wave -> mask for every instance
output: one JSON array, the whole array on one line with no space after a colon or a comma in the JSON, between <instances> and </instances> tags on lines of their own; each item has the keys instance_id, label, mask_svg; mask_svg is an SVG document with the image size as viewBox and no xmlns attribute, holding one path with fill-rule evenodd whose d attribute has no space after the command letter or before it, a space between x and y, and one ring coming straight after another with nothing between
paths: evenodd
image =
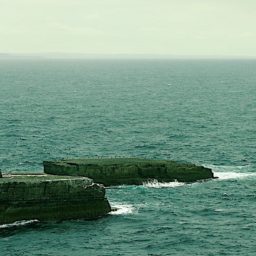
<instances>
[{"instance_id":1,"label":"wave","mask_svg":"<svg viewBox=\"0 0 256 256\"><path fill-rule=\"evenodd\" d=\"M249 165L245 166L233 166L215 165L203 165L206 167L211 168L213 172L215 177L218 177L217 181L218 180L239 179L243 179L252 177L256 177L256 172L253 172L253 170L252 166Z\"/></svg>"},{"instance_id":2,"label":"wave","mask_svg":"<svg viewBox=\"0 0 256 256\"><path fill-rule=\"evenodd\" d=\"M256 177L256 173L245 173L229 172L214 172L214 176L218 177L219 180L236 179L241 179L251 177Z\"/></svg>"},{"instance_id":3,"label":"wave","mask_svg":"<svg viewBox=\"0 0 256 256\"><path fill-rule=\"evenodd\" d=\"M130 204L111 203L112 209L112 211L108 214L113 215L126 215L133 214L135 211L136 210L134 206Z\"/></svg>"},{"instance_id":4,"label":"wave","mask_svg":"<svg viewBox=\"0 0 256 256\"><path fill-rule=\"evenodd\" d=\"M144 187L153 188L172 188L182 186L186 184L181 182L176 181L170 182L159 182L158 180L154 179L155 180L144 182L143 185Z\"/></svg>"},{"instance_id":5,"label":"wave","mask_svg":"<svg viewBox=\"0 0 256 256\"><path fill-rule=\"evenodd\" d=\"M0 225L0 230L3 229L16 228L25 226L33 224L35 224L39 223L39 220L35 219L33 220L24 220L18 221L8 224L4 224Z\"/></svg>"}]
</instances>

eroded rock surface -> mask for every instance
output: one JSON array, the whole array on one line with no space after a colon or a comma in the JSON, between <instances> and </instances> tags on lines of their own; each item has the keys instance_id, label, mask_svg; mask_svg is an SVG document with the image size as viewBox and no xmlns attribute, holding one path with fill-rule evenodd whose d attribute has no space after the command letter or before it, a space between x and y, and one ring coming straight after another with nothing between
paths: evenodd
<instances>
[{"instance_id":1,"label":"eroded rock surface","mask_svg":"<svg viewBox=\"0 0 256 256\"><path fill-rule=\"evenodd\" d=\"M83 176L91 178L97 183L101 183L106 186L126 184L133 184L138 185L149 180L156 179L159 181L168 182L176 180L183 182L194 182L196 181L210 179L214 177L211 169L187 163L179 163L174 161L162 160L152 160L132 158L111 158L107 159L78 159L72 160L50 161L44 161L44 172L50 174L60 175Z\"/></svg>"},{"instance_id":2,"label":"eroded rock surface","mask_svg":"<svg viewBox=\"0 0 256 256\"><path fill-rule=\"evenodd\" d=\"M0 224L9 223L20 220L26 220L37 219L41 221L50 220L83 219L95 219L105 215L111 210L109 203L105 197L105 189L102 185L94 184L91 179L83 177L68 177L48 175L4 175L0 180Z\"/></svg>"}]
</instances>

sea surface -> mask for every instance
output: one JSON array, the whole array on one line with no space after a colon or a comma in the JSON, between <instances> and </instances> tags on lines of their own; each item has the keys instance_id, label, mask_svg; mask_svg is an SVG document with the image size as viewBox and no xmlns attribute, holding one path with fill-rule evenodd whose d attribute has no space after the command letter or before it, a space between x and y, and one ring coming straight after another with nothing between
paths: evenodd
<instances>
[{"instance_id":1,"label":"sea surface","mask_svg":"<svg viewBox=\"0 0 256 256\"><path fill-rule=\"evenodd\" d=\"M211 167L218 179L206 182L187 184L177 182L165 183L153 181L140 186L120 186L107 189L107 195L113 207L118 207L117 211L104 218L94 221L86 221L78 220L55 223L22 222L7 226L0 225L0 255L7 256L54 255L58 256L103 255L150 255L154 256L171 255L175 256L198 255L202 256L235 255L256 256L255 236L256 232L256 60L63 60L39 59L16 60L0 60L0 169L4 172L42 172L42 161L64 158L99 157L136 157L185 161Z\"/></svg>"}]
</instances>

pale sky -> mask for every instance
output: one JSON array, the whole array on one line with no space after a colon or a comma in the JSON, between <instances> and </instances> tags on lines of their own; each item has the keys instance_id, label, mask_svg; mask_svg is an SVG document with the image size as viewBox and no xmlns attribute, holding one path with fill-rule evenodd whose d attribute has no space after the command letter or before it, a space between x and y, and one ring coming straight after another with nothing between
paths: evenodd
<instances>
[{"instance_id":1,"label":"pale sky","mask_svg":"<svg viewBox=\"0 0 256 256\"><path fill-rule=\"evenodd\" d=\"M39 54L47 53L90 54L138 54L188 56L235 56L256 57L256 0L0 0L0 53Z\"/></svg>"}]
</instances>

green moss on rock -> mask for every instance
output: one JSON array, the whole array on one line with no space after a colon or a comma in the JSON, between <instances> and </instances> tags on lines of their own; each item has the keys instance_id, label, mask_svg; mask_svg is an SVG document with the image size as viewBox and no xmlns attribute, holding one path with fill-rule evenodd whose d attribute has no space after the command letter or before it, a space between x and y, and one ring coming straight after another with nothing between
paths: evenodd
<instances>
[{"instance_id":1,"label":"green moss on rock","mask_svg":"<svg viewBox=\"0 0 256 256\"><path fill-rule=\"evenodd\" d=\"M105 158L101 159L79 159L55 161L44 161L44 172L50 174L60 175L83 176L91 178L96 182L104 184L106 186L126 184L132 184L139 185L146 181L154 179L164 182L168 182L176 180L183 182L193 182L213 178L213 172L208 168L187 163L181 163L173 161L163 160L152 160L133 158Z\"/></svg>"},{"instance_id":2,"label":"green moss on rock","mask_svg":"<svg viewBox=\"0 0 256 256\"><path fill-rule=\"evenodd\" d=\"M95 219L105 215L111 210L109 203L105 197L105 190L102 185L94 184L91 179L83 177L69 177L46 175L5 175L0 180L0 224L9 223L20 220L24 220L37 219L41 221L53 220L80 219Z\"/></svg>"}]
</instances>

